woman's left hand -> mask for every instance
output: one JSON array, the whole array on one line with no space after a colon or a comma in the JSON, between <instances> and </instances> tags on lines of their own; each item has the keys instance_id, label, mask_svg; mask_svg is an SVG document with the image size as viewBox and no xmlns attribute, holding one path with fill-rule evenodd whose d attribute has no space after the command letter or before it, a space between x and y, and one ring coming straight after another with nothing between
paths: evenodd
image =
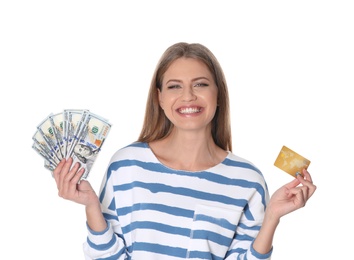
<instances>
[{"instance_id":1,"label":"woman's left hand","mask_svg":"<svg viewBox=\"0 0 354 260\"><path fill-rule=\"evenodd\" d=\"M313 183L311 176L307 170L303 168L302 174L297 175L297 176L294 180L283 186L273 193L270 200L268 205L267 210L271 212L272 217L280 219L283 216L305 206L310 197L313 195L317 187Z\"/></svg>"}]
</instances>

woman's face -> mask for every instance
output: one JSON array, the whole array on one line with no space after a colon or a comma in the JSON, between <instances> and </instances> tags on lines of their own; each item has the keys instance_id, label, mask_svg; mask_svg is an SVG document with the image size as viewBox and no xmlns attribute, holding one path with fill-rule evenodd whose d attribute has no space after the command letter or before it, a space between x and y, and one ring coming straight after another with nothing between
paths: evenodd
<instances>
[{"instance_id":1,"label":"woman's face","mask_svg":"<svg viewBox=\"0 0 354 260\"><path fill-rule=\"evenodd\" d=\"M168 119L179 129L192 130L204 130L209 125L215 114L217 106L217 97L218 89L209 70L205 64L198 60L190 58L179 58L170 65L163 77L161 91L159 91L159 99L160 105Z\"/></svg>"}]
</instances>

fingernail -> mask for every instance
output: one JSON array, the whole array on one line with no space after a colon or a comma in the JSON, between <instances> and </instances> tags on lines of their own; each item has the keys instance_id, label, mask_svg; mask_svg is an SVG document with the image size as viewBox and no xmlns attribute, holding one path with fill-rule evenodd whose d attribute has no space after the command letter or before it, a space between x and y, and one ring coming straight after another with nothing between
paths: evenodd
<instances>
[{"instance_id":1,"label":"fingernail","mask_svg":"<svg viewBox=\"0 0 354 260\"><path fill-rule=\"evenodd\" d=\"M301 176L303 175L299 172L296 172L296 178L299 174Z\"/></svg>"}]
</instances>

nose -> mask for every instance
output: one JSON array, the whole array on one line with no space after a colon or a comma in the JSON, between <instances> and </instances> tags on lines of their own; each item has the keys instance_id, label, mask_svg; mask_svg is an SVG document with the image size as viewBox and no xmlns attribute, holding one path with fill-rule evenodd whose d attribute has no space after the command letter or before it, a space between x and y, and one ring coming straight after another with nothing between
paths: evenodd
<instances>
[{"instance_id":1,"label":"nose","mask_svg":"<svg viewBox=\"0 0 354 260\"><path fill-rule=\"evenodd\" d=\"M182 100L186 102L194 101L198 98L197 97L194 92L193 90L193 86L189 87L185 87L183 90L182 95Z\"/></svg>"}]
</instances>

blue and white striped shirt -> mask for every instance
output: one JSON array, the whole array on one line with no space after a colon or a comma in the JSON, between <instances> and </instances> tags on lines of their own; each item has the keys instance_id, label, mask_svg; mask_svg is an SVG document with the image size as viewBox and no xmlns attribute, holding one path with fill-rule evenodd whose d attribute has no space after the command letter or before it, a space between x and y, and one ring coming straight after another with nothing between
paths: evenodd
<instances>
[{"instance_id":1,"label":"blue and white striped shirt","mask_svg":"<svg viewBox=\"0 0 354 260\"><path fill-rule=\"evenodd\" d=\"M161 164L147 144L137 142L119 150L113 155L100 189L100 199L103 213L109 226L102 232L94 232L88 227L88 235L87 240L84 244L84 252L87 259L129 259L140 260L221 259L242 259L246 260L263 259L270 259L272 251L267 254L259 254L252 247L253 241L259 231L263 220L265 208L269 199L269 194L263 175L252 163L229 152L226 158L219 164L207 170L194 172L172 169Z\"/></svg>"}]
</instances>

